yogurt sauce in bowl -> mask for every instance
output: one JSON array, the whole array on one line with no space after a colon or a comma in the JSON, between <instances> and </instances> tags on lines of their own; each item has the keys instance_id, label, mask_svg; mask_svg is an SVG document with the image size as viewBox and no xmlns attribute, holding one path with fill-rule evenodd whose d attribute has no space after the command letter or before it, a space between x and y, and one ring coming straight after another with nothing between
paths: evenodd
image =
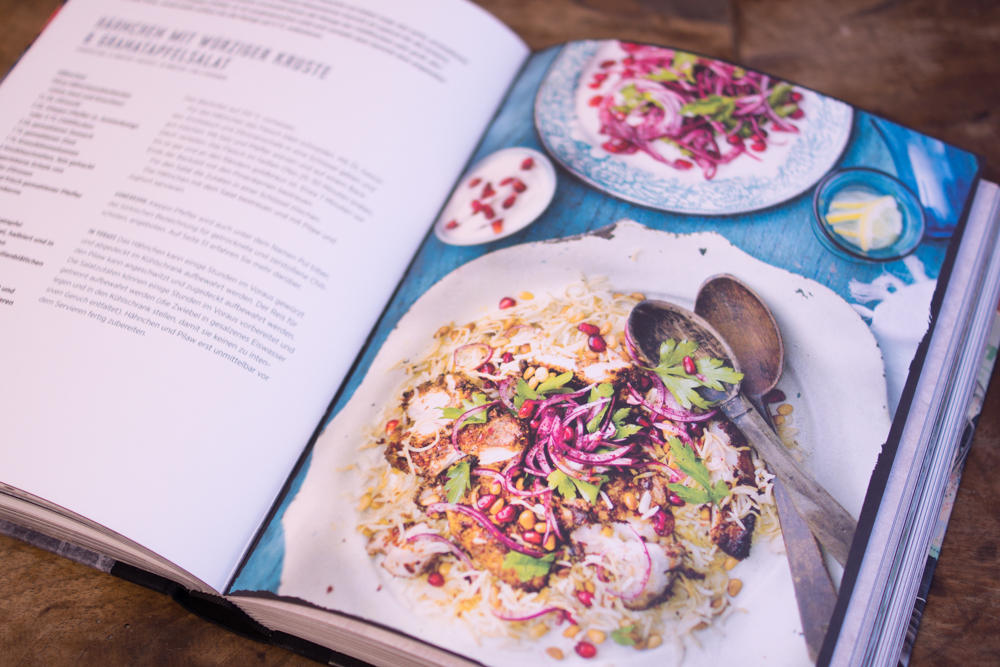
<instances>
[{"instance_id":1,"label":"yogurt sauce in bowl","mask_svg":"<svg viewBox=\"0 0 1000 667\"><path fill-rule=\"evenodd\" d=\"M453 193L435 225L435 234L442 242L453 245L476 245L504 238L528 226L545 211L554 196L556 184L556 173L551 161L541 153L528 147L513 147L494 152L475 165L463 178Z\"/></svg>"}]
</instances>

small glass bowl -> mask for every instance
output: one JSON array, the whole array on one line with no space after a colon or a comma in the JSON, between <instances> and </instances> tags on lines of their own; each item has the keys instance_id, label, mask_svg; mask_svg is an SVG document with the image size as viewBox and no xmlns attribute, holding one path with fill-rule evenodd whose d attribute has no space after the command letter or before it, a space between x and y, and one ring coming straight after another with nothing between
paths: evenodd
<instances>
[{"instance_id":1,"label":"small glass bowl","mask_svg":"<svg viewBox=\"0 0 1000 667\"><path fill-rule=\"evenodd\" d=\"M849 259L873 262L889 262L897 260L913 252L922 240L925 232L925 218L923 209L918 199L908 187L891 175L874 169L857 167L843 169L829 174L818 184L813 198L814 232L825 247L839 256ZM898 238L889 246L865 251L834 232L825 220L832 200L843 190L867 192L877 197L888 195L893 196L902 215L902 229Z\"/></svg>"}]
</instances>

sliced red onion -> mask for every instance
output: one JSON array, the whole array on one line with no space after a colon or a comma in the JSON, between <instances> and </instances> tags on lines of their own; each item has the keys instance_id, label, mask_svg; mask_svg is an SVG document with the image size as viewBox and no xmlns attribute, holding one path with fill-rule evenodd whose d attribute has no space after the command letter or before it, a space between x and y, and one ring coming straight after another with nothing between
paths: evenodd
<instances>
[{"instance_id":1,"label":"sliced red onion","mask_svg":"<svg viewBox=\"0 0 1000 667\"><path fill-rule=\"evenodd\" d=\"M650 468L658 469L667 473L671 483L679 482L683 480L684 476L678 471L659 461L649 461L646 465Z\"/></svg>"},{"instance_id":2,"label":"sliced red onion","mask_svg":"<svg viewBox=\"0 0 1000 667\"><path fill-rule=\"evenodd\" d=\"M498 481L507 493L521 497L531 497L541 495L548 495L552 493L551 489L540 488L536 485L534 491L524 491L518 490L504 474L495 470L488 468L478 467L472 471L472 475L486 476L494 479Z\"/></svg>"},{"instance_id":3,"label":"sliced red onion","mask_svg":"<svg viewBox=\"0 0 1000 667\"><path fill-rule=\"evenodd\" d=\"M435 503L427 506L427 511L434 512L441 512L452 511L464 514L476 520L496 539L509 549L536 558L545 557L546 552L525 547L501 532L490 520L488 516L482 512L469 506L449 503Z\"/></svg>"},{"instance_id":4,"label":"sliced red onion","mask_svg":"<svg viewBox=\"0 0 1000 667\"><path fill-rule=\"evenodd\" d=\"M636 400L641 405L651 412L661 415L675 422L702 422L712 418L717 414L717 410L712 410L706 413L700 414L689 411L678 412L664 407L655 407L648 401L629 383L628 389L632 398Z\"/></svg>"},{"instance_id":5,"label":"sliced red onion","mask_svg":"<svg viewBox=\"0 0 1000 667\"><path fill-rule=\"evenodd\" d=\"M470 371L480 367L480 366L489 361L493 353L493 348L484 343L471 343L462 346L455 350L453 357L456 369Z\"/></svg>"},{"instance_id":6,"label":"sliced red onion","mask_svg":"<svg viewBox=\"0 0 1000 667\"><path fill-rule=\"evenodd\" d=\"M568 619L572 622L572 617L569 612L561 608L552 606L532 614L524 616L513 616L502 614L494 610L493 615L502 620L510 622L515 622L531 620L553 612L559 612L562 616L560 623Z\"/></svg>"},{"instance_id":7,"label":"sliced red onion","mask_svg":"<svg viewBox=\"0 0 1000 667\"><path fill-rule=\"evenodd\" d=\"M624 454L635 447L635 443L629 443L606 453L596 454L584 453L569 447L561 449L560 453L568 459L576 462L596 464L609 465Z\"/></svg>"},{"instance_id":8,"label":"sliced red onion","mask_svg":"<svg viewBox=\"0 0 1000 667\"><path fill-rule=\"evenodd\" d=\"M546 512L546 516L548 525L548 529L545 537L547 539L549 530L555 532L557 538L561 541L564 539L552 508L551 495L547 495L542 499Z\"/></svg>"},{"instance_id":9,"label":"sliced red onion","mask_svg":"<svg viewBox=\"0 0 1000 667\"><path fill-rule=\"evenodd\" d=\"M510 396L512 392L511 390L515 383L514 379L507 377L498 384L499 399L508 410L516 416L518 412Z\"/></svg>"},{"instance_id":10,"label":"sliced red onion","mask_svg":"<svg viewBox=\"0 0 1000 667\"><path fill-rule=\"evenodd\" d=\"M471 569L473 570L477 569L473 564L471 560L465 552L451 541L444 537L435 533L421 533L407 538L407 542L414 542L418 540L430 540L444 543L449 547L449 551L457 557Z\"/></svg>"}]
</instances>

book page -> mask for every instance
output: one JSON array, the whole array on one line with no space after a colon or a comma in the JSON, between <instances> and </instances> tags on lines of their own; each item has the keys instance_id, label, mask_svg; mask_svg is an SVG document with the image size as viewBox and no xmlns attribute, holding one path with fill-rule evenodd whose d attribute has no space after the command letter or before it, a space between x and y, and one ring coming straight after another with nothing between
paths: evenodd
<instances>
[{"instance_id":1,"label":"book page","mask_svg":"<svg viewBox=\"0 0 1000 667\"><path fill-rule=\"evenodd\" d=\"M2 481L73 510L161 554L217 589L225 584L361 347L523 61L527 49L509 30L470 3L442 0L417 5L400 0L265 3L254 0L71 0L0 87L0 293Z\"/></svg>"},{"instance_id":2,"label":"book page","mask_svg":"<svg viewBox=\"0 0 1000 667\"><path fill-rule=\"evenodd\" d=\"M934 314L932 297L952 280L948 254L960 242L979 167L975 156L807 89L726 63L671 49L609 41L573 42L532 56L414 262L331 420L230 591L233 600L280 630L310 629L312 638L382 665L441 648L434 661L458 665L456 655L497 667L580 656L633 665L812 664L824 638L800 616L793 573L815 572L809 605L832 615L841 582L864 553L824 531L824 517L843 518L832 506L812 522L794 494L779 498L775 465L791 458L808 479L809 498L831 497L853 523L883 495L875 464L893 460L892 425L906 421L917 378L910 370ZM727 393L737 384L780 443L772 450ZM386 628L408 636L405 650L383 636L377 652L363 642Z\"/></svg>"}]
</instances>

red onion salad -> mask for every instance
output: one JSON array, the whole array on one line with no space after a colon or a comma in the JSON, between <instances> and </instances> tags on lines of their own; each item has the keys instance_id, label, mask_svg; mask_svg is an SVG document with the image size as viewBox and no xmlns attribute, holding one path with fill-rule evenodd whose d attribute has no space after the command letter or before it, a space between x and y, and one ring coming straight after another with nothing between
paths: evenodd
<instances>
[{"instance_id":1,"label":"red onion salad","mask_svg":"<svg viewBox=\"0 0 1000 667\"><path fill-rule=\"evenodd\" d=\"M632 154L641 151L659 162L679 170L688 170L696 163L706 179L712 179L720 165L729 163L741 155L766 151L770 132L797 133L799 129L790 121L805 116L800 104L802 96L788 83L720 61L666 48L626 43L620 43L626 57L603 61L590 81L581 84L598 93L589 99L589 106L594 107L601 123L601 133L610 137L601 147L614 154ZM672 160L661 152L665 142L679 149L681 157Z\"/></svg>"}]
</instances>

